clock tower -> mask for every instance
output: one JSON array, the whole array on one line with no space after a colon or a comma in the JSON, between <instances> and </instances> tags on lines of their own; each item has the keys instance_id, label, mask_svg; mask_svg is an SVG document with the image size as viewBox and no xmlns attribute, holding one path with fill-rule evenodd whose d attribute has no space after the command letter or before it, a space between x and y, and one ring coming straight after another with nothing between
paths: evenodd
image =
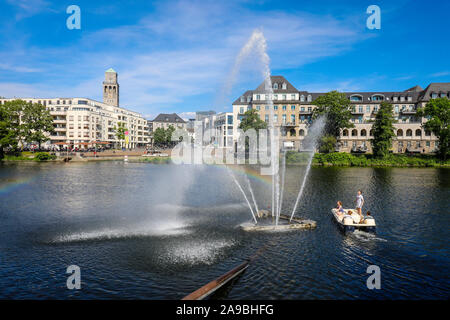
<instances>
[{"instance_id":1,"label":"clock tower","mask_svg":"<svg viewBox=\"0 0 450 320\"><path fill-rule=\"evenodd\" d=\"M105 79L103 82L103 102L110 105L114 106L119 107L119 90L118 77L117 73L114 69L110 68L105 72Z\"/></svg>"}]
</instances>

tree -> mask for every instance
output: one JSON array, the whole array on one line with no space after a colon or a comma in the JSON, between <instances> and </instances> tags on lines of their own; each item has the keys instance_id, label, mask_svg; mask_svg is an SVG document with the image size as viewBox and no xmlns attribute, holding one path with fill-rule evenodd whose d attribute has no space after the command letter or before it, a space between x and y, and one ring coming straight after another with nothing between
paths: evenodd
<instances>
[{"instance_id":1,"label":"tree","mask_svg":"<svg viewBox=\"0 0 450 320\"><path fill-rule=\"evenodd\" d=\"M174 128L171 124L165 131L166 144L168 145L172 145L174 142L172 140L172 135L175 131L175 126Z\"/></svg>"},{"instance_id":2,"label":"tree","mask_svg":"<svg viewBox=\"0 0 450 320\"><path fill-rule=\"evenodd\" d=\"M26 103L22 111L22 117L21 122L23 125L24 138L26 142L30 143L37 142L40 150L41 146L41 143L49 140L48 134L54 133L53 119L48 110L43 105L36 103Z\"/></svg>"},{"instance_id":3,"label":"tree","mask_svg":"<svg viewBox=\"0 0 450 320\"><path fill-rule=\"evenodd\" d=\"M438 153L441 158L445 160L449 157L450 153L450 100L446 98L438 98L431 100L426 104L424 108L420 108L417 113L418 116L425 117L428 119L423 125L424 128L434 133L438 137L439 141L439 148Z\"/></svg>"},{"instance_id":4,"label":"tree","mask_svg":"<svg viewBox=\"0 0 450 320\"><path fill-rule=\"evenodd\" d=\"M341 128L352 128L354 125L350 121L352 116L350 102L346 95L337 91L331 91L322 96L320 96L314 100L313 104L317 106L314 110L312 115L313 119L317 119L319 117L324 115L327 117L324 130L324 136L330 135L335 137L339 137Z\"/></svg>"},{"instance_id":5,"label":"tree","mask_svg":"<svg viewBox=\"0 0 450 320\"><path fill-rule=\"evenodd\" d=\"M322 153L327 153L334 152L335 150L335 146L337 141L335 137L332 135L325 135L327 136L323 136L320 141L319 152Z\"/></svg>"},{"instance_id":6,"label":"tree","mask_svg":"<svg viewBox=\"0 0 450 320\"><path fill-rule=\"evenodd\" d=\"M166 141L166 133L164 128L158 128L154 131L153 136L154 144L158 146L160 146L165 145Z\"/></svg>"},{"instance_id":7,"label":"tree","mask_svg":"<svg viewBox=\"0 0 450 320\"><path fill-rule=\"evenodd\" d=\"M253 109L250 109L245 112L239 126L239 129L241 129L245 132L250 129L254 129L256 132L257 137L259 137L259 130L261 129L265 129L267 128L267 124L265 121L261 120L257 110ZM247 135L245 138L245 149L249 151L249 138Z\"/></svg>"},{"instance_id":8,"label":"tree","mask_svg":"<svg viewBox=\"0 0 450 320\"><path fill-rule=\"evenodd\" d=\"M0 159L4 158L4 148L13 147L14 149L17 145L17 142L15 132L13 128L13 124L14 122L9 104L7 103L0 106Z\"/></svg>"},{"instance_id":9,"label":"tree","mask_svg":"<svg viewBox=\"0 0 450 320\"><path fill-rule=\"evenodd\" d=\"M125 123L121 122L118 122L117 124L117 128L115 125L114 130L117 138L121 143L124 139L125 141L125 132L129 130L125 127Z\"/></svg>"},{"instance_id":10,"label":"tree","mask_svg":"<svg viewBox=\"0 0 450 320\"><path fill-rule=\"evenodd\" d=\"M373 153L377 158L382 158L389 154L392 144L392 140L395 135L393 125L396 121L393 114L393 109L392 104L386 102L382 102L378 111L376 115L375 121L372 127L373 137L374 137L371 141L373 149Z\"/></svg>"},{"instance_id":11,"label":"tree","mask_svg":"<svg viewBox=\"0 0 450 320\"><path fill-rule=\"evenodd\" d=\"M250 109L244 113L244 116L240 123L239 128L243 130L244 132L251 128L255 129L258 134L258 129L266 129L268 124L264 121L260 119L258 112L254 109Z\"/></svg>"}]
</instances>

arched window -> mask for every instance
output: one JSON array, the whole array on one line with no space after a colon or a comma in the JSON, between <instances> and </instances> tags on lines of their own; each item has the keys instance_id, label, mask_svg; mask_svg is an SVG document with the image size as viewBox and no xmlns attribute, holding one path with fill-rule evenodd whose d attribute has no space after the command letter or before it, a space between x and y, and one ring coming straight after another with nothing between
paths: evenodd
<instances>
[{"instance_id":1,"label":"arched window","mask_svg":"<svg viewBox=\"0 0 450 320\"><path fill-rule=\"evenodd\" d=\"M273 86L274 89L278 89L278 84L276 83L274 83Z\"/></svg>"},{"instance_id":2,"label":"arched window","mask_svg":"<svg viewBox=\"0 0 450 320\"><path fill-rule=\"evenodd\" d=\"M107 86L104 87L104 91L106 94L107 90Z\"/></svg>"},{"instance_id":3,"label":"arched window","mask_svg":"<svg viewBox=\"0 0 450 320\"><path fill-rule=\"evenodd\" d=\"M364 129L362 129L361 132L361 136L366 136L367 135L367 131Z\"/></svg>"},{"instance_id":4,"label":"arched window","mask_svg":"<svg viewBox=\"0 0 450 320\"><path fill-rule=\"evenodd\" d=\"M302 129L300 129L299 132L299 136L304 136L305 135L305 131Z\"/></svg>"},{"instance_id":5,"label":"arched window","mask_svg":"<svg viewBox=\"0 0 450 320\"><path fill-rule=\"evenodd\" d=\"M287 87L286 83L283 83L282 85L282 89L285 90L287 89Z\"/></svg>"},{"instance_id":6,"label":"arched window","mask_svg":"<svg viewBox=\"0 0 450 320\"><path fill-rule=\"evenodd\" d=\"M352 136L357 136L357 131L358 130L354 129L352 131Z\"/></svg>"},{"instance_id":7,"label":"arched window","mask_svg":"<svg viewBox=\"0 0 450 320\"><path fill-rule=\"evenodd\" d=\"M421 136L422 134L422 133L421 129L416 129L415 134L417 136Z\"/></svg>"},{"instance_id":8,"label":"arched window","mask_svg":"<svg viewBox=\"0 0 450 320\"><path fill-rule=\"evenodd\" d=\"M348 136L348 131L349 130L345 129L343 131L343 136Z\"/></svg>"},{"instance_id":9,"label":"arched window","mask_svg":"<svg viewBox=\"0 0 450 320\"><path fill-rule=\"evenodd\" d=\"M412 130L410 129L409 128L406 132L406 136L412 136Z\"/></svg>"},{"instance_id":10,"label":"arched window","mask_svg":"<svg viewBox=\"0 0 450 320\"><path fill-rule=\"evenodd\" d=\"M290 135L291 137L295 137L296 135L296 130L294 129L290 129Z\"/></svg>"},{"instance_id":11,"label":"arched window","mask_svg":"<svg viewBox=\"0 0 450 320\"><path fill-rule=\"evenodd\" d=\"M402 129L398 129L397 131L397 135L398 137L402 137L403 135L403 130Z\"/></svg>"},{"instance_id":12,"label":"arched window","mask_svg":"<svg viewBox=\"0 0 450 320\"><path fill-rule=\"evenodd\" d=\"M373 136L373 130L371 129L369 133L370 136Z\"/></svg>"},{"instance_id":13,"label":"arched window","mask_svg":"<svg viewBox=\"0 0 450 320\"><path fill-rule=\"evenodd\" d=\"M354 101L359 102L363 100L363 99L361 95L354 95L350 96L350 101Z\"/></svg>"}]
</instances>

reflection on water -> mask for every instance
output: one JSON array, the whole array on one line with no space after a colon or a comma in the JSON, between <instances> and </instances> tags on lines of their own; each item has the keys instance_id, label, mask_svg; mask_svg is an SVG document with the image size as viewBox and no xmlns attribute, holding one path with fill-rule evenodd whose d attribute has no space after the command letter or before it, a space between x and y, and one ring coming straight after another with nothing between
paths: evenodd
<instances>
[{"instance_id":1,"label":"reflection on water","mask_svg":"<svg viewBox=\"0 0 450 320\"><path fill-rule=\"evenodd\" d=\"M450 287L449 270L448 230L450 209L450 169L313 168L296 215L316 220L319 226L314 230L264 233L247 233L240 230L239 225L251 221L251 215L240 192L224 167L158 165L111 162L81 164L0 164L0 294L0 298L133 298L178 299L225 272L258 252L246 272L229 287L217 292L213 298L246 299L322 299L449 298ZM345 207L352 207L357 189L362 189L365 197L364 211L370 210L377 219L377 234L358 231L351 234L342 234L333 221L330 212L337 200L343 201ZM283 207L286 215L292 210L304 170L301 166L287 167ZM249 176L259 208L269 208L271 196L270 179L258 176L255 170L248 169ZM82 272L82 291L65 290L65 268L70 264L80 265ZM367 267L373 264L380 266L382 274L382 290L374 291L366 289ZM236 173L237 178L245 182L242 173Z\"/></svg>"}]
</instances>

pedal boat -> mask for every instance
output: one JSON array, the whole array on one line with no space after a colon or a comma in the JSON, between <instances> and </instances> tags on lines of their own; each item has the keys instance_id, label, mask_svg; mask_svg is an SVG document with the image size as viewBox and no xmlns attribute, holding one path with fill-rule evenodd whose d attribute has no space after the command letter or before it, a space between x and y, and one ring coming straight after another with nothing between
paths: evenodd
<instances>
[{"instance_id":1,"label":"pedal boat","mask_svg":"<svg viewBox=\"0 0 450 320\"><path fill-rule=\"evenodd\" d=\"M359 216L355 209L344 209L345 213L340 215L338 213L338 209L334 208L331 211L334 218L340 227L345 231L353 232L357 229L364 231L375 231L376 225L375 219L371 216L364 216L364 220L362 222L358 222Z\"/></svg>"}]
</instances>

